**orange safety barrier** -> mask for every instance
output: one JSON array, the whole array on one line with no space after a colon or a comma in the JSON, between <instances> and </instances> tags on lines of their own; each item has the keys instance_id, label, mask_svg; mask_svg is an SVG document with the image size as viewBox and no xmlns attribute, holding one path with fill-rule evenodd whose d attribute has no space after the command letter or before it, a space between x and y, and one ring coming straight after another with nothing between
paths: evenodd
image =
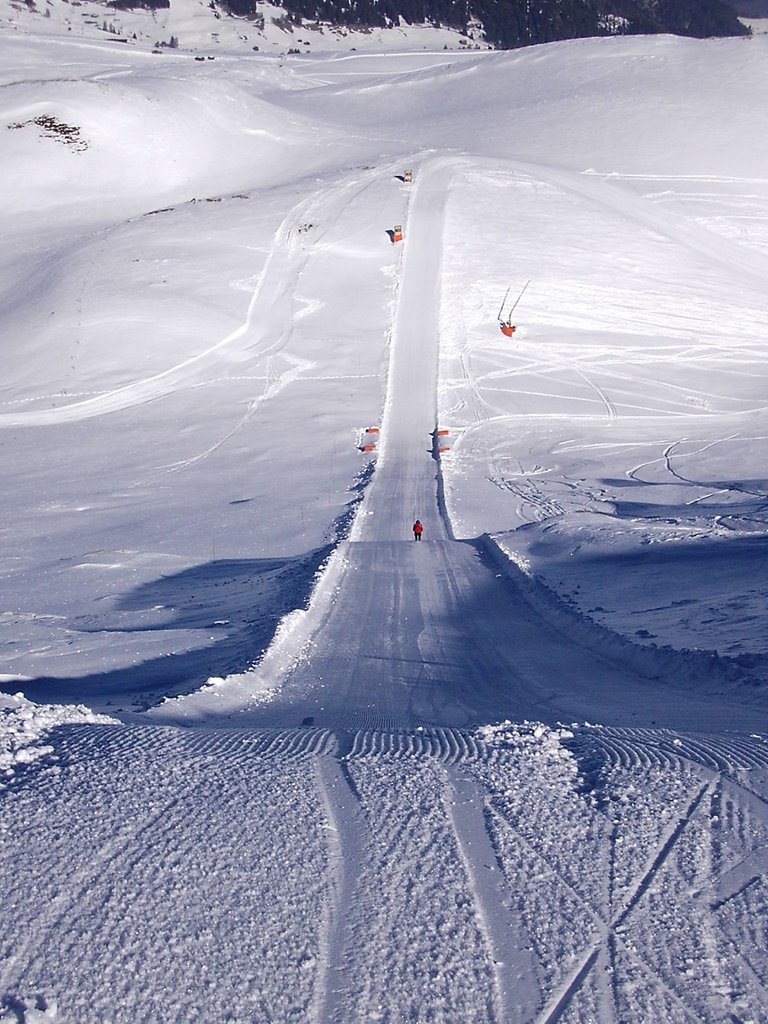
<instances>
[{"instance_id":1,"label":"orange safety barrier","mask_svg":"<svg viewBox=\"0 0 768 1024\"><path fill-rule=\"evenodd\" d=\"M366 428L366 434L379 434L380 432L380 428L376 427L368 427L370 428Z\"/></svg>"},{"instance_id":2,"label":"orange safety barrier","mask_svg":"<svg viewBox=\"0 0 768 1024\"><path fill-rule=\"evenodd\" d=\"M362 450L365 452L369 452L377 450L376 449L376 445L372 444L368 444L363 446Z\"/></svg>"},{"instance_id":3,"label":"orange safety barrier","mask_svg":"<svg viewBox=\"0 0 768 1024\"><path fill-rule=\"evenodd\" d=\"M450 432L448 429L441 429L436 431L437 436L440 437L445 436L449 436Z\"/></svg>"},{"instance_id":4,"label":"orange safety barrier","mask_svg":"<svg viewBox=\"0 0 768 1024\"><path fill-rule=\"evenodd\" d=\"M439 446L438 448L438 452L441 453L447 452L451 450L452 449L448 446Z\"/></svg>"}]
</instances>

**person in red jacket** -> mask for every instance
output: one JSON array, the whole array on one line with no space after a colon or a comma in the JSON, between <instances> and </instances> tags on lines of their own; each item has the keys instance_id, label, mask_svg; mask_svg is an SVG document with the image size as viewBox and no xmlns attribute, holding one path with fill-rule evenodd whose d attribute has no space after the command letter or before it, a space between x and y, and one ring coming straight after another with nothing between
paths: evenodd
<instances>
[{"instance_id":1,"label":"person in red jacket","mask_svg":"<svg viewBox=\"0 0 768 1024\"><path fill-rule=\"evenodd\" d=\"M413 532L415 541L421 541L423 530L423 526L418 518L413 525Z\"/></svg>"}]
</instances>

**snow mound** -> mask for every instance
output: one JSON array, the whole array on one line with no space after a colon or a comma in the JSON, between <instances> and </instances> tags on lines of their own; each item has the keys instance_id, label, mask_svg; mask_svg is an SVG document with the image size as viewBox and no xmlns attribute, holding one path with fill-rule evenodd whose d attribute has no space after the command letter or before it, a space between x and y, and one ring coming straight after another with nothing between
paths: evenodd
<instances>
[{"instance_id":1,"label":"snow mound","mask_svg":"<svg viewBox=\"0 0 768 1024\"><path fill-rule=\"evenodd\" d=\"M0 790L6 782L13 777L17 768L34 762L53 753L53 747L43 741L47 733L59 726L71 724L120 724L117 720L105 715L96 714L85 706L38 705L26 699L21 692L12 696L0 695ZM27 1020L38 1020L36 1016L23 1018ZM7 1018L1 1017L0 1024Z\"/></svg>"},{"instance_id":2,"label":"snow mound","mask_svg":"<svg viewBox=\"0 0 768 1024\"><path fill-rule=\"evenodd\" d=\"M60 1020L56 1000L47 1000L42 997L27 1001L21 1001L7 997L0 1005L0 1024L50 1024L50 1022Z\"/></svg>"},{"instance_id":3,"label":"snow mound","mask_svg":"<svg viewBox=\"0 0 768 1024\"><path fill-rule=\"evenodd\" d=\"M560 726L553 728L541 723L531 722L513 723L510 719L505 721L480 727L477 731L478 738L489 748L502 749L516 749L525 748L534 749L545 758L555 760L568 760L572 755L562 744L563 740L572 739L574 734L571 729Z\"/></svg>"},{"instance_id":4,"label":"snow mound","mask_svg":"<svg viewBox=\"0 0 768 1024\"><path fill-rule=\"evenodd\" d=\"M257 662L248 670L223 677L211 676L199 690L178 697L168 698L147 712L147 717L161 724L189 724L193 721L208 719L212 716L229 716L253 710L275 699L290 671L300 662L308 658L314 636L324 616L338 594L348 565L346 541L335 548L316 573L314 585L306 608L295 609L284 616L278 624L272 643Z\"/></svg>"}]
</instances>

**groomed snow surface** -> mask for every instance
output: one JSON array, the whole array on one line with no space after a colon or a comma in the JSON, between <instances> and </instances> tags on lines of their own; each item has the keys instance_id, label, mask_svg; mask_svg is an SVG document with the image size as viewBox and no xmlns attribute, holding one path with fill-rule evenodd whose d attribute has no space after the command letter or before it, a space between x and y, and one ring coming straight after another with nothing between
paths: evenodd
<instances>
[{"instance_id":1,"label":"groomed snow surface","mask_svg":"<svg viewBox=\"0 0 768 1024\"><path fill-rule=\"evenodd\" d=\"M768 741L765 602L768 591L768 79L768 39L696 41L662 37L573 41L511 53L368 53L280 58L219 52L215 61L13 29L0 39L0 161L5 245L0 250L0 450L3 466L0 746L0 1023L5 1024L351 1024L722 1024L768 1020ZM498 331L499 304L524 289L511 340ZM409 531L417 515L426 527L419 545Z\"/></svg>"}]
</instances>

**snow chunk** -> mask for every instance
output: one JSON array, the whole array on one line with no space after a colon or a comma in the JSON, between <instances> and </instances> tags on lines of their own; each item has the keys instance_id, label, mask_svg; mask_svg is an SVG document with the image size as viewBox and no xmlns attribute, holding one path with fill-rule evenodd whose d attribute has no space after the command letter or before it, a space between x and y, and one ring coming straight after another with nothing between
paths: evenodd
<instances>
[{"instance_id":1,"label":"snow chunk","mask_svg":"<svg viewBox=\"0 0 768 1024\"><path fill-rule=\"evenodd\" d=\"M7 999L0 1003L0 1024L47 1024L60 1020L56 1000L48 1000L39 996L34 999L21 1001Z\"/></svg>"},{"instance_id":2,"label":"snow chunk","mask_svg":"<svg viewBox=\"0 0 768 1024\"><path fill-rule=\"evenodd\" d=\"M67 724L120 724L117 720L104 715L96 714L84 705L65 706L59 705L38 705L26 699L21 692L12 696L0 695L0 790L3 786L3 780L12 777L17 766L31 763L53 753L53 747L43 742L45 735L53 728Z\"/></svg>"},{"instance_id":3,"label":"snow chunk","mask_svg":"<svg viewBox=\"0 0 768 1024\"><path fill-rule=\"evenodd\" d=\"M514 756L521 756L527 761L532 759L547 770L557 765L552 781L557 777L572 777L578 775L578 767L572 754L561 741L573 738L573 732L568 728L561 726L553 728L541 723L530 722L514 723L507 720L497 724L480 727L477 731L477 737L489 748L513 753Z\"/></svg>"},{"instance_id":4,"label":"snow chunk","mask_svg":"<svg viewBox=\"0 0 768 1024\"><path fill-rule=\"evenodd\" d=\"M500 723L480 727L477 731L478 738L488 746L497 748L508 747L515 748L525 746L539 745L543 748L559 746L561 740L572 738L574 734L570 729L562 726L552 728L542 723L528 722L514 723L508 719Z\"/></svg>"}]
</instances>

